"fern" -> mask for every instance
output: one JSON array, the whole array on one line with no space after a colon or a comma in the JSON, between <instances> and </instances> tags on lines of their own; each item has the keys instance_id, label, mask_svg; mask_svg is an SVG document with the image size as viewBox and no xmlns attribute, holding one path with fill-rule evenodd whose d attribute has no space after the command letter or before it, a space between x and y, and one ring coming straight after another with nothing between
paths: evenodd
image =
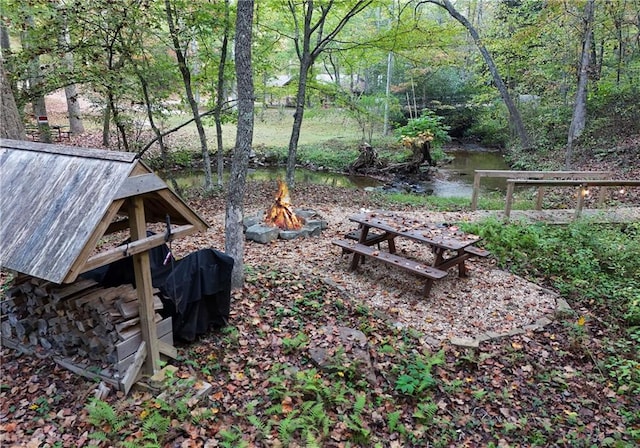
<instances>
[{"instance_id":1,"label":"fern","mask_svg":"<svg viewBox=\"0 0 640 448\"><path fill-rule=\"evenodd\" d=\"M327 415L322 401L308 401L303 403L302 407L302 411L311 426L320 430L321 434L326 437L328 435L330 426L330 421Z\"/></svg>"},{"instance_id":2,"label":"fern","mask_svg":"<svg viewBox=\"0 0 640 448\"><path fill-rule=\"evenodd\" d=\"M393 412L392 412L387 415L388 419L388 424L389 432L391 433L395 432L398 428L399 420L400 420L401 412L399 411L395 411Z\"/></svg>"},{"instance_id":3,"label":"fern","mask_svg":"<svg viewBox=\"0 0 640 448\"><path fill-rule=\"evenodd\" d=\"M89 438L98 441L104 442L108 441L108 437L107 434L103 431L98 431L88 435Z\"/></svg>"},{"instance_id":4,"label":"fern","mask_svg":"<svg viewBox=\"0 0 640 448\"><path fill-rule=\"evenodd\" d=\"M305 442L306 447L309 448L321 448L320 440L319 442L311 431L308 431L306 435Z\"/></svg>"},{"instance_id":5,"label":"fern","mask_svg":"<svg viewBox=\"0 0 640 448\"><path fill-rule=\"evenodd\" d=\"M102 400L91 398L87 406L89 422L95 426L100 426L106 424L113 426L118 422L118 417L114 408L109 404Z\"/></svg>"},{"instance_id":6,"label":"fern","mask_svg":"<svg viewBox=\"0 0 640 448\"><path fill-rule=\"evenodd\" d=\"M365 394L360 394L356 397L356 401L355 401L353 410L355 414L361 414L366 404L366 398Z\"/></svg>"},{"instance_id":7,"label":"fern","mask_svg":"<svg viewBox=\"0 0 640 448\"><path fill-rule=\"evenodd\" d=\"M146 438L148 434L152 436L151 440L157 440L156 437L161 437L166 434L170 426L170 422L169 418L163 416L156 411L154 411L146 417L143 423L142 428Z\"/></svg>"},{"instance_id":8,"label":"fern","mask_svg":"<svg viewBox=\"0 0 640 448\"><path fill-rule=\"evenodd\" d=\"M426 424L430 424L432 423L438 408L437 404L431 401L424 403L418 403L417 408L414 413L413 416L419 421Z\"/></svg>"},{"instance_id":9,"label":"fern","mask_svg":"<svg viewBox=\"0 0 640 448\"><path fill-rule=\"evenodd\" d=\"M295 432L296 431L304 426L301 421L297 416L298 412L297 411L293 411L288 414L286 418L280 421L278 431L280 442L284 445L289 445Z\"/></svg>"},{"instance_id":10,"label":"fern","mask_svg":"<svg viewBox=\"0 0 640 448\"><path fill-rule=\"evenodd\" d=\"M267 427L263 421L258 417L255 415L249 415L248 414L247 419L253 426L257 428L259 432L263 435L267 433Z\"/></svg>"}]
</instances>

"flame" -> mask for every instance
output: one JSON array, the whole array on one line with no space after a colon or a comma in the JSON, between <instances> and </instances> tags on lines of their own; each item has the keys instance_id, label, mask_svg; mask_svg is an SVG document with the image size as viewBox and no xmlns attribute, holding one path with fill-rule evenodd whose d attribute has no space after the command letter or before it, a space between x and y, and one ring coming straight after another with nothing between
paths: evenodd
<instances>
[{"instance_id":1,"label":"flame","mask_svg":"<svg viewBox=\"0 0 640 448\"><path fill-rule=\"evenodd\" d=\"M265 224L272 225L284 230L296 230L301 228L303 224L300 218L298 218L293 210L287 186L280 178L278 181L278 191L275 197L275 201L267 213L265 219Z\"/></svg>"}]
</instances>

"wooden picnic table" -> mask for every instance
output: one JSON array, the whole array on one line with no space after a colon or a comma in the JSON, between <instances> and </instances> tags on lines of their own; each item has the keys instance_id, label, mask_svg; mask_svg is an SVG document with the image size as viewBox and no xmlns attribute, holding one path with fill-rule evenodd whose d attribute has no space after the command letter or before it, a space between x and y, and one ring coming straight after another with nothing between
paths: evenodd
<instances>
[{"instance_id":1,"label":"wooden picnic table","mask_svg":"<svg viewBox=\"0 0 640 448\"><path fill-rule=\"evenodd\" d=\"M446 277L449 268L457 265L460 278L467 276L465 261L473 256L482 257L488 256L489 252L474 245L481 240L479 236L463 232L457 226L444 223L426 223L391 212L382 211L364 213L351 216L349 220L359 225L358 230L346 235L352 240L333 240L334 244L342 247L344 252L353 254L349 270L354 271L367 255L368 256L399 267L419 275L427 279L424 291L425 297L429 294L433 281ZM395 242L396 238L405 238L428 245L434 254L434 261L429 265L397 255ZM388 252L383 251L380 245L384 241L388 246ZM378 245L378 250L374 249L373 245Z\"/></svg>"}]
</instances>

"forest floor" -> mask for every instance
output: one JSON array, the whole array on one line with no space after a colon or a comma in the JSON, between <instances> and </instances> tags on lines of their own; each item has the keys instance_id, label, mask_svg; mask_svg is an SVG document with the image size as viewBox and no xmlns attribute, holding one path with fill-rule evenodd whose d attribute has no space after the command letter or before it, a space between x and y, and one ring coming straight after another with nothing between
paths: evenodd
<instances>
[{"instance_id":1,"label":"forest floor","mask_svg":"<svg viewBox=\"0 0 640 448\"><path fill-rule=\"evenodd\" d=\"M247 284L233 294L229 327L205 334L192 344L178 344L179 359L169 362L178 368L173 380L194 380L212 385L212 391L202 400L189 399L175 381L165 387L170 396L160 397L158 391L138 384L127 397L113 391L102 405L90 402L97 384L61 368L53 362L1 348L0 445L10 447L154 446L171 447L260 446L381 446L388 447L419 446L634 446L640 439L640 400L603 367L613 362L607 344L610 329L597 311L583 308L556 313L556 295L539 279L523 279L499 269L491 259L470 261L471 278L462 280L452 275L436 285L429 299L423 300L410 276L369 263L357 273L347 273L347 262L329 242L350 229L347 215L378 206L366 192L308 185L297 187L292 197L295 207L315 209L330 225L321 237L261 244L246 243ZM204 247L223 248L224 193L193 199L188 203L213 225L208 232L172 244L177 257ZM619 150L602 158L583 161L583 169L614 169L619 177L640 178L639 139L629 141L636 151ZM361 330L366 336L372 366L365 370L345 356L353 350L322 329L327 325ZM263 212L273 201L274 184L259 182L249 185L245 207L246 215ZM337 360L332 369L322 370L311 362L308 349L313 344L329 346ZM397 211L426 220L465 221L474 217L459 211L447 215L399 206ZM452 344L452 337L472 338L487 332L498 333L474 349ZM545 326L526 327L541 318L549 319Z\"/></svg>"}]
</instances>

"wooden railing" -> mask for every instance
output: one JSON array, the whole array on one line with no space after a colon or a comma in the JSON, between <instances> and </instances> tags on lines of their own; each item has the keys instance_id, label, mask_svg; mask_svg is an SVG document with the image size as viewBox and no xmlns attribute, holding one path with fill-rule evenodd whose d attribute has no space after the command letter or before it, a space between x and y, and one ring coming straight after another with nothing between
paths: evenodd
<instances>
[{"instance_id":1,"label":"wooden railing","mask_svg":"<svg viewBox=\"0 0 640 448\"><path fill-rule=\"evenodd\" d=\"M607 179L612 176L612 172L600 171L523 171L501 170L475 170L471 203L471 209L476 211L480 187L481 178L486 177L514 179L577 179ZM543 186L539 186L536 207L538 210L542 207Z\"/></svg>"},{"instance_id":2,"label":"wooden railing","mask_svg":"<svg viewBox=\"0 0 640 448\"><path fill-rule=\"evenodd\" d=\"M542 195L540 191L549 186L564 187L571 186L578 187L577 199L575 211L575 218L579 217L584 206L584 199L587 193L589 187L601 187L598 201L598 205L603 204L606 191L606 187L611 187L640 186L640 180L599 180L577 179L570 180L530 179L507 179L507 190L505 208L504 212L507 219L509 218L513 203L513 194L516 185L537 186L539 189L536 209L540 211L542 203Z\"/></svg>"}]
</instances>

